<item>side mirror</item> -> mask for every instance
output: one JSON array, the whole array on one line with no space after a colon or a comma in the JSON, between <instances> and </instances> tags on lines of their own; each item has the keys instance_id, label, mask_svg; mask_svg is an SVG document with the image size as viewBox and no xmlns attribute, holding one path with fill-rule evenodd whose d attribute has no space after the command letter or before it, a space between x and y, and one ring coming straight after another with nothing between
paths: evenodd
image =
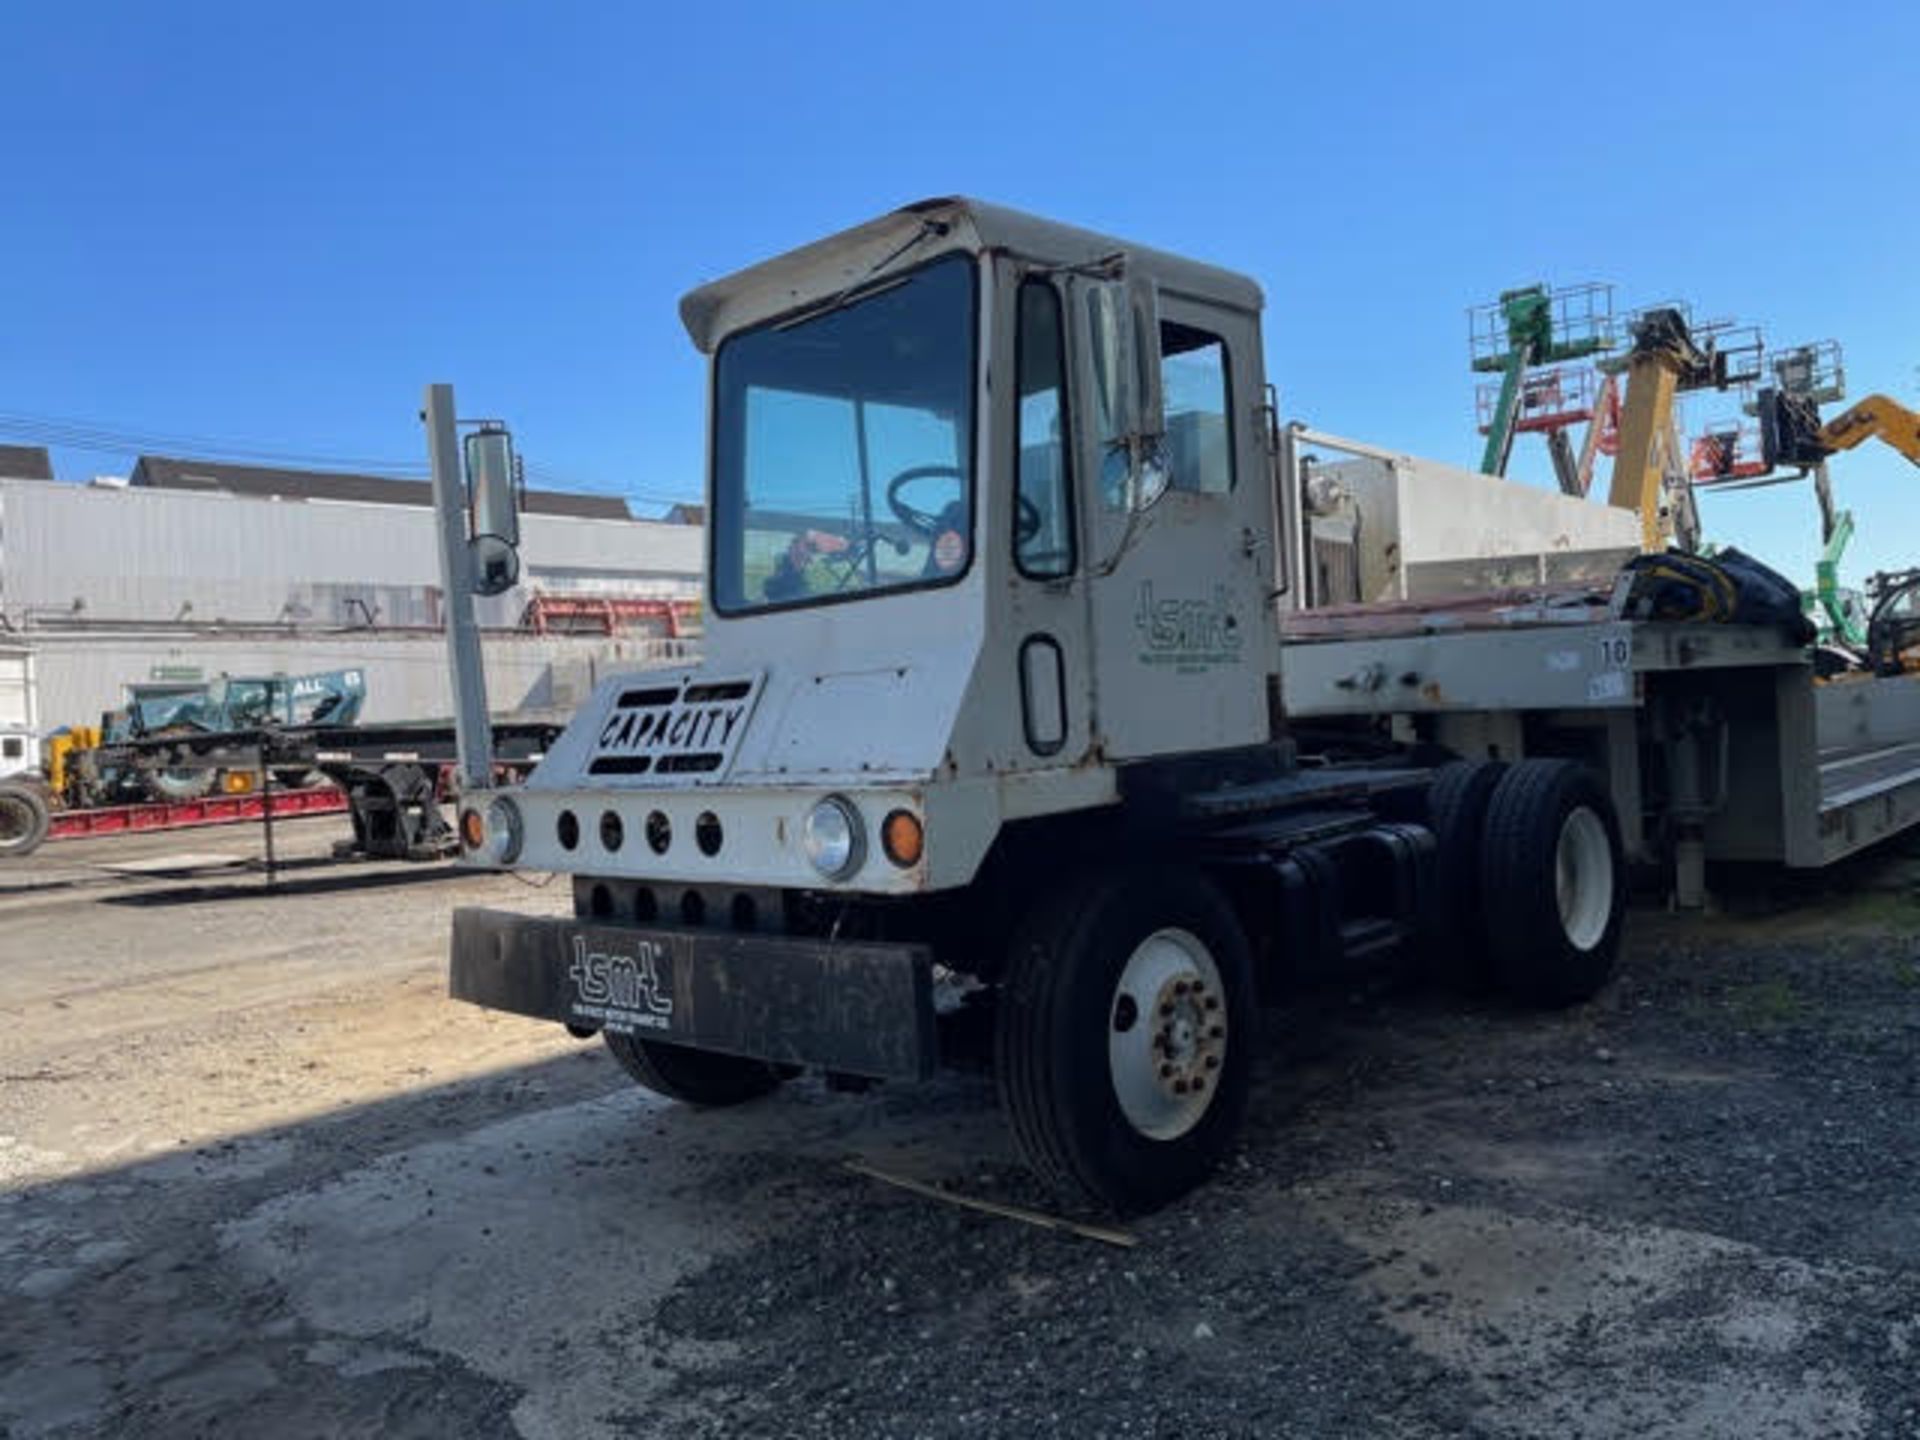
<instances>
[{"instance_id":1,"label":"side mirror","mask_svg":"<svg viewBox=\"0 0 1920 1440\"><path fill-rule=\"evenodd\" d=\"M469 434L463 443L469 506L469 546L473 564L473 586L478 595L498 595L512 588L518 579L519 499L518 467L510 433L503 428L486 428Z\"/></svg>"},{"instance_id":2,"label":"side mirror","mask_svg":"<svg viewBox=\"0 0 1920 1440\"><path fill-rule=\"evenodd\" d=\"M1128 511L1139 514L1163 496L1171 480L1166 455L1157 288L1151 279L1131 269L1121 280L1096 282L1088 289L1088 311L1101 441L1113 461L1124 457L1125 473L1117 497Z\"/></svg>"},{"instance_id":3,"label":"side mirror","mask_svg":"<svg viewBox=\"0 0 1920 1440\"><path fill-rule=\"evenodd\" d=\"M1162 364L1157 287L1153 281L1137 271L1130 271L1125 280L1125 303L1130 322L1129 339L1134 371L1131 433L1140 438L1162 440L1166 431L1162 382Z\"/></svg>"}]
</instances>

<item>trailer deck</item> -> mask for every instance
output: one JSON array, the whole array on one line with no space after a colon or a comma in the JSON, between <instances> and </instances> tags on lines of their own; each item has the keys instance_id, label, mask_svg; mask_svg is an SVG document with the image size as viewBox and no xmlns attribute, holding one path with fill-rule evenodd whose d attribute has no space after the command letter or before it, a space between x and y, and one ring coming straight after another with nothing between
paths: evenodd
<instances>
[{"instance_id":1,"label":"trailer deck","mask_svg":"<svg viewBox=\"0 0 1920 1440\"><path fill-rule=\"evenodd\" d=\"M1820 809L1820 842L1825 859L1828 863L1920 823L1920 744L1919 740L1902 743L1823 749L1819 757Z\"/></svg>"},{"instance_id":2,"label":"trailer deck","mask_svg":"<svg viewBox=\"0 0 1920 1440\"><path fill-rule=\"evenodd\" d=\"M1700 860L1767 861L1805 869L1825 866L1920 823L1920 679L1905 676L1816 682L1808 651L1769 627L1626 620L1618 598L1577 587L1303 612L1284 618L1283 691L1293 723L1369 719L1389 725L1398 737L1430 739L1468 754L1510 759L1535 752L1582 755L1608 774L1630 853L1651 864L1671 858L1661 847L1681 852L1681 870L1696 874Z\"/></svg>"}]
</instances>

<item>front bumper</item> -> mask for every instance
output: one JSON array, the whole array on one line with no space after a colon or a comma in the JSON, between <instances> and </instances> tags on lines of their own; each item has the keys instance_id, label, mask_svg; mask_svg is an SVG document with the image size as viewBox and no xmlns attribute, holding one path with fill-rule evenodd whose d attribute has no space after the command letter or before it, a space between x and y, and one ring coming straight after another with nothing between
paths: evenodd
<instances>
[{"instance_id":1,"label":"front bumper","mask_svg":"<svg viewBox=\"0 0 1920 1440\"><path fill-rule=\"evenodd\" d=\"M449 991L453 997L491 1009L777 1063L810 1066L881 1079L922 1079L931 1074L937 1059L930 951L925 945L841 941L663 926L642 927L463 908L453 914Z\"/></svg>"}]
</instances>

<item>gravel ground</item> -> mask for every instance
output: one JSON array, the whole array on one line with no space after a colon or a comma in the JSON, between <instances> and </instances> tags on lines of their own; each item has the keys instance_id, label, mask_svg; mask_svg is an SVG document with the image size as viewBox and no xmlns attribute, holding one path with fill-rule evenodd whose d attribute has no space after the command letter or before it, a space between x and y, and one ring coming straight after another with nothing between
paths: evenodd
<instances>
[{"instance_id":1,"label":"gravel ground","mask_svg":"<svg viewBox=\"0 0 1920 1440\"><path fill-rule=\"evenodd\" d=\"M725 1363L688 1372L677 1387L694 1434L771 1436L940 1435L1920 1435L1920 1121L1920 910L1904 867L1866 866L1841 878L1880 888L1762 919L1640 917L1627 973L1594 1005L1546 1019L1419 994L1349 995L1276 1019L1275 1057L1266 1065L1242 1154L1214 1186L1137 1227L1140 1248L1121 1251L883 1194L819 1166L782 1198L809 1202L806 1220L688 1280L657 1311L667 1335L729 1346ZM1016 1169L965 1175L967 1193L1046 1206Z\"/></svg>"},{"instance_id":2,"label":"gravel ground","mask_svg":"<svg viewBox=\"0 0 1920 1440\"><path fill-rule=\"evenodd\" d=\"M1852 867L1782 909L1698 919L1636 914L1623 976L1594 1004L1545 1019L1399 988L1322 996L1275 1016L1242 1151L1209 1188L1129 1228L1131 1249L956 1207L849 1172L848 1159L970 1196L1058 1213L1012 1160L984 1081L968 1076L850 1098L805 1081L742 1111L702 1115L641 1096L596 1046L444 1001L438 950L454 903L558 907L561 896L480 877L433 881L374 870L349 887L321 869L270 900L249 886L58 885L0 896L0 1433L11 1435L782 1436L1920 1437L1920 1079L1920 865L1897 857Z\"/></svg>"}]
</instances>

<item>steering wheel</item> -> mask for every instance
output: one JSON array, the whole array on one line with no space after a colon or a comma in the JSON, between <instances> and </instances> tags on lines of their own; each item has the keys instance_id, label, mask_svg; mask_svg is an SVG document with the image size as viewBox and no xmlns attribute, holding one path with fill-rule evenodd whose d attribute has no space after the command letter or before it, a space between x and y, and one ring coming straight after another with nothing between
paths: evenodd
<instances>
[{"instance_id":1,"label":"steering wheel","mask_svg":"<svg viewBox=\"0 0 1920 1440\"><path fill-rule=\"evenodd\" d=\"M922 510L902 499L902 492L915 482L936 477L950 478L964 488L965 472L956 467L944 465L923 465L901 470L887 485L886 498L889 509L904 527L925 539L933 540L943 528L939 514Z\"/></svg>"},{"instance_id":2,"label":"steering wheel","mask_svg":"<svg viewBox=\"0 0 1920 1440\"><path fill-rule=\"evenodd\" d=\"M890 509L903 526L926 539L935 539L943 527L940 516L912 505L902 498L902 491L917 481L938 477L947 477L964 484L966 473L956 467L942 465L926 465L905 469L894 476L887 486L886 499ZM1016 541L1023 546L1031 542L1043 528L1043 517L1037 506L1026 495L1019 495L1016 508Z\"/></svg>"}]
</instances>

